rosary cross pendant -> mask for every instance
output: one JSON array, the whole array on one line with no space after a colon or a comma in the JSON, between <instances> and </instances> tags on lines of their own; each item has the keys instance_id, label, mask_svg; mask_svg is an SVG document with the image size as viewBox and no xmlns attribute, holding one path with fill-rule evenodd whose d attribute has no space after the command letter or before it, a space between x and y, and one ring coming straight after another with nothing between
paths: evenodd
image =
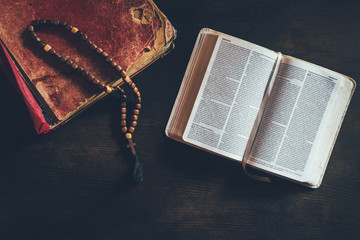
<instances>
[{"instance_id":1,"label":"rosary cross pendant","mask_svg":"<svg viewBox=\"0 0 360 240\"><path fill-rule=\"evenodd\" d=\"M136 146L136 143L131 140L133 139L128 139L129 145L128 143L127 148L130 148L132 154L136 154L136 152L134 146Z\"/></svg>"}]
</instances>

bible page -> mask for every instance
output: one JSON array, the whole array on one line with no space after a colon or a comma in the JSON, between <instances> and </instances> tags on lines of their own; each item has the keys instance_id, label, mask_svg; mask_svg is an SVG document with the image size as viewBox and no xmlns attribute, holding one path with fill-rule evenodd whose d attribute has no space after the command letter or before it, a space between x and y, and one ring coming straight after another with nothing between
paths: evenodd
<instances>
[{"instance_id":1,"label":"bible page","mask_svg":"<svg viewBox=\"0 0 360 240\"><path fill-rule=\"evenodd\" d=\"M230 158L241 161L251 132L266 90L268 84L272 76L272 72L277 58L277 53L259 46L230 36L220 35L218 38L194 105L183 135L183 140L196 146Z\"/></svg>"},{"instance_id":2,"label":"bible page","mask_svg":"<svg viewBox=\"0 0 360 240\"><path fill-rule=\"evenodd\" d=\"M346 86L349 82L342 75L306 62L290 57L283 57L270 97L268 101L248 160L249 165L298 181L316 185L323 174L343 116L350 98L351 86ZM344 88L348 88L345 99L343 94Z\"/></svg>"}]
</instances>

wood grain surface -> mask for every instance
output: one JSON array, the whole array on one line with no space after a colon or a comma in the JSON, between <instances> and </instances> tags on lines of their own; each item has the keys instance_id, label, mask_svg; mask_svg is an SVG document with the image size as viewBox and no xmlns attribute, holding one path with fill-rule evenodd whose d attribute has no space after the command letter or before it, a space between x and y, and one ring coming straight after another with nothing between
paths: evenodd
<instances>
[{"instance_id":1,"label":"wood grain surface","mask_svg":"<svg viewBox=\"0 0 360 240\"><path fill-rule=\"evenodd\" d=\"M145 181L137 186L133 183L129 174L131 168L120 132L120 109L119 98L115 95L108 96L53 133L40 136L36 135L24 104L0 73L1 86L0 103L0 239L8 240L19 239L105 239L267 239L358 239L360 232L360 96L356 90L332 154L321 188L314 190L279 179L269 184L254 181L245 176L239 164L175 142L165 137L164 130L199 30L204 27L212 28L260 45L328 68L352 77L359 83L360 77L360 3L356 1L320 1L216 0L190 0L175 1L157 0L156 4L168 17L178 31L175 50L152 65L134 78L142 93L143 103L138 126L134 134L138 152L143 164Z\"/></svg>"}]
</instances>

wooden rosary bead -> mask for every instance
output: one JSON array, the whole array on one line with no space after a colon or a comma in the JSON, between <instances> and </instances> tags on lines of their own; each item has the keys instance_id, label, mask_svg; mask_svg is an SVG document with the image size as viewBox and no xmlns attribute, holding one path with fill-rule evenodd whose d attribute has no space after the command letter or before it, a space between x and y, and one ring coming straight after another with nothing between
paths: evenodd
<instances>
[{"instance_id":1,"label":"wooden rosary bead","mask_svg":"<svg viewBox=\"0 0 360 240\"><path fill-rule=\"evenodd\" d=\"M138 97L137 100L138 103L141 103L141 97Z\"/></svg>"},{"instance_id":2,"label":"wooden rosary bead","mask_svg":"<svg viewBox=\"0 0 360 240\"><path fill-rule=\"evenodd\" d=\"M97 47L98 46L94 43L93 42L90 46L91 49L95 50Z\"/></svg>"},{"instance_id":3,"label":"wooden rosary bead","mask_svg":"<svg viewBox=\"0 0 360 240\"><path fill-rule=\"evenodd\" d=\"M138 92L138 88L136 87L132 90L136 93Z\"/></svg>"},{"instance_id":4,"label":"wooden rosary bead","mask_svg":"<svg viewBox=\"0 0 360 240\"><path fill-rule=\"evenodd\" d=\"M130 126L128 131L131 133L133 133L135 129L135 128L131 126L131 128Z\"/></svg>"},{"instance_id":5,"label":"wooden rosary bead","mask_svg":"<svg viewBox=\"0 0 360 240\"><path fill-rule=\"evenodd\" d=\"M34 29L33 25L29 25L27 28L27 29L29 32L33 32L34 30Z\"/></svg>"},{"instance_id":6,"label":"wooden rosary bead","mask_svg":"<svg viewBox=\"0 0 360 240\"><path fill-rule=\"evenodd\" d=\"M130 81L132 80L127 76L124 78L123 78L126 83L131 84Z\"/></svg>"},{"instance_id":7,"label":"wooden rosary bead","mask_svg":"<svg viewBox=\"0 0 360 240\"><path fill-rule=\"evenodd\" d=\"M132 134L130 133L126 133L125 135L126 139L132 139Z\"/></svg>"},{"instance_id":8,"label":"wooden rosary bead","mask_svg":"<svg viewBox=\"0 0 360 240\"><path fill-rule=\"evenodd\" d=\"M122 102L121 105L122 107L126 107L126 102Z\"/></svg>"},{"instance_id":9,"label":"wooden rosary bead","mask_svg":"<svg viewBox=\"0 0 360 240\"><path fill-rule=\"evenodd\" d=\"M113 67L116 67L118 65L113 61L109 64Z\"/></svg>"},{"instance_id":10,"label":"wooden rosary bead","mask_svg":"<svg viewBox=\"0 0 360 240\"><path fill-rule=\"evenodd\" d=\"M137 121L138 119L138 115L133 115L132 118L133 120Z\"/></svg>"},{"instance_id":11,"label":"wooden rosary bead","mask_svg":"<svg viewBox=\"0 0 360 240\"><path fill-rule=\"evenodd\" d=\"M121 114L121 119L125 120L126 118L126 114Z\"/></svg>"},{"instance_id":12,"label":"wooden rosary bead","mask_svg":"<svg viewBox=\"0 0 360 240\"><path fill-rule=\"evenodd\" d=\"M60 62L64 62L67 61L67 58L63 56L61 56L60 61Z\"/></svg>"},{"instance_id":13,"label":"wooden rosary bead","mask_svg":"<svg viewBox=\"0 0 360 240\"><path fill-rule=\"evenodd\" d=\"M112 58L111 59L108 55L105 60L105 61L109 63L113 61Z\"/></svg>"},{"instance_id":14,"label":"wooden rosary bead","mask_svg":"<svg viewBox=\"0 0 360 240\"><path fill-rule=\"evenodd\" d=\"M46 44L43 49L46 53L47 52L51 49L51 46L47 44Z\"/></svg>"},{"instance_id":15,"label":"wooden rosary bead","mask_svg":"<svg viewBox=\"0 0 360 240\"><path fill-rule=\"evenodd\" d=\"M139 98L140 96L140 92L139 91L136 93Z\"/></svg>"},{"instance_id":16,"label":"wooden rosary bead","mask_svg":"<svg viewBox=\"0 0 360 240\"><path fill-rule=\"evenodd\" d=\"M54 57L56 57L60 60L62 56L58 53L53 54L56 56Z\"/></svg>"},{"instance_id":17,"label":"wooden rosary bead","mask_svg":"<svg viewBox=\"0 0 360 240\"><path fill-rule=\"evenodd\" d=\"M141 109L141 104L137 104L136 103L135 108L140 109Z\"/></svg>"},{"instance_id":18,"label":"wooden rosary bead","mask_svg":"<svg viewBox=\"0 0 360 240\"><path fill-rule=\"evenodd\" d=\"M115 68L116 71L121 72L122 70L121 66L119 65L118 64Z\"/></svg>"},{"instance_id":19,"label":"wooden rosary bead","mask_svg":"<svg viewBox=\"0 0 360 240\"><path fill-rule=\"evenodd\" d=\"M108 58L108 53L105 51L104 50L101 54L102 56L106 58L107 56Z\"/></svg>"},{"instance_id":20,"label":"wooden rosary bead","mask_svg":"<svg viewBox=\"0 0 360 240\"><path fill-rule=\"evenodd\" d=\"M121 110L122 113L126 113L126 107L122 107Z\"/></svg>"},{"instance_id":21,"label":"wooden rosary bead","mask_svg":"<svg viewBox=\"0 0 360 240\"><path fill-rule=\"evenodd\" d=\"M101 82L100 81L98 85L97 85L99 89L104 89L105 86L107 86L103 83Z\"/></svg>"},{"instance_id":22,"label":"wooden rosary bead","mask_svg":"<svg viewBox=\"0 0 360 240\"><path fill-rule=\"evenodd\" d=\"M87 35L83 33L81 37L81 41L82 40L84 41L88 39Z\"/></svg>"},{"instance_id":23,"label":"wooden rosary bead","mask_svg":"<svg viewBox=\"0 0 360 240\"><path fill-rule=\"evenodd\" d=\"M97 53L100 54L103 52L103 49L102 49L98 47L96 50Z\"/></svg>"},{"instance_id":24,"label":"wooden rosary bead","mask_svg":"<svg viewBox=\"0 0 360 240\"><path fill-rule=\"evenodd\" d=\"M76 69L80 66L78 64L74 62L71 66L71 68L74 70L78 70Z\"/></svg>"},{"instance_id":25,"label":"wooden rosary bead","mask_svg":"<svg viewBox=\"0 0 360 240\"><path fill-rule=\"evenodd\" d=\"M127 75L125 71L123 69L121 72L121 76L124 80L127 76Z\"/></svg>"},{"instance_id":26,"label":"wooden rosary bead","mask_svg":"<svg viewBox=\"0 0 360 240\"><path fill-rule=\"evenodd\" d=\"M71 29L71 33L75 34L79 31L76 27L72 27Z\"/></svg>"},{"instance_id":27,"label":"wooden rosary bead","mask_svg":"<svg viewBox=\"0 0 360 240\"><path fill-rule=\"evenodd\" d=\"M109 86L106 86L105 89L106 93L111 93L113 89Z\"/></svg>"},{"instance_id":28,"label":"wooden rosary bead","mask_svg":"<svg viewBox=\"0 0 360 240\"><path fill-rule=\"evenodd\" d=\"M137 121L132 121L131 124L133 127L137 126Z\"/></svg>"},{"instance_id":29,"label":"wooden rosary bead","mask_svg":"<svg viewBox=\"0 0 360 240\"><path fill-rule=\"evenodd\" d=\"M73 63L74 62L70 59L69 58L66 62L67 65L71 66Z\"/></svg>"},{"instance_id":30,"label":"wooden rosary bead","mask_svg":"<svg viewBox=\"0 0 360 240\"><path fill-rule=\"evenodd\" d=\"M121 123L122 126L126 126L126 120L122 120Z\"/></svg>"},{"instance_id":31,"label":"wooden rosary bead","mask_svg":"<svg viewBox=\"0 0 360 240\"><path fill-rule=\"evenodd\" d=\"M138 115L139 114L139 110L138 109L134 109L133 112L134 114Z\"/></svg>"},{"instance_id":32,"label":"wooden rosary bead","mask_svg":"<svg viewBox=\"0 0 360 240\"><path fill-rule=\"evenodd\" d=\"M122 127L122 132L125 133L127 132L127 127Z\"/></svg>"},{"instance_id":33,"label":"wooden rosary bead","mask_svg":"<svg viewBox=\"0 0 360 240\"><path fill-rule=\"evenodd\" d=\"M96 85L97 85L101 82L97 79L95 78L91 81Z\"/></svg>"},{"instance_id":34,"label":"wooden rosary bead","mask_svg":"<svg viewBox=\"0 0 360 240\"><path fill-rule=\"evenodd\" d=\"M88 74L87 78L90 82L91 81L95 79L95 76L91 74Z\"/></svg>"}]
</instances>

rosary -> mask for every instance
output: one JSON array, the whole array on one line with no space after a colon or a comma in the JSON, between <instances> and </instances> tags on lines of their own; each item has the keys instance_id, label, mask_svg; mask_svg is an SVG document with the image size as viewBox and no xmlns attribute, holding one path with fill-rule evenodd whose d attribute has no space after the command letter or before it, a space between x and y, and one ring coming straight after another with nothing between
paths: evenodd
<instances>
[{"instance_id":1,"label":"rosary","mask_svg":"<svg viewBox=\"0 0 360 240\"><path fill-rule=\"evenodd\" d=\"M100 89L110 94L112 91L117 90L120 92L121 100L121 129L124 134L127 141L128 141L127 148L130 148L132 158L134 161L134 169L133 173L135 182L139 182L143 181L142 169L134 147L136 145L132 140L132 134L136 128L140 107L141 109L141 96L139 91L135 84L121 67L115 63L111 57L109 57L108 53L87 38L88 36L69 24L58 20L34 20L27 28L31 38L46 52L53 56L61 62L66 64L74 71ZM106 62L110 64L115 71L117 75L121 77L129 86L135 96L135 101L136 101L130 123L127 120L126 96L124 90L120 86L116 87L111 87L98 80L95 76L87 71L67 56L65 57L56 52L51 46L45 43L36 35L35 31L38 27L42 27L44 26L56 26L64 28L80 39L88 46L102 56Z\"/></svg>"}]
</instances>

